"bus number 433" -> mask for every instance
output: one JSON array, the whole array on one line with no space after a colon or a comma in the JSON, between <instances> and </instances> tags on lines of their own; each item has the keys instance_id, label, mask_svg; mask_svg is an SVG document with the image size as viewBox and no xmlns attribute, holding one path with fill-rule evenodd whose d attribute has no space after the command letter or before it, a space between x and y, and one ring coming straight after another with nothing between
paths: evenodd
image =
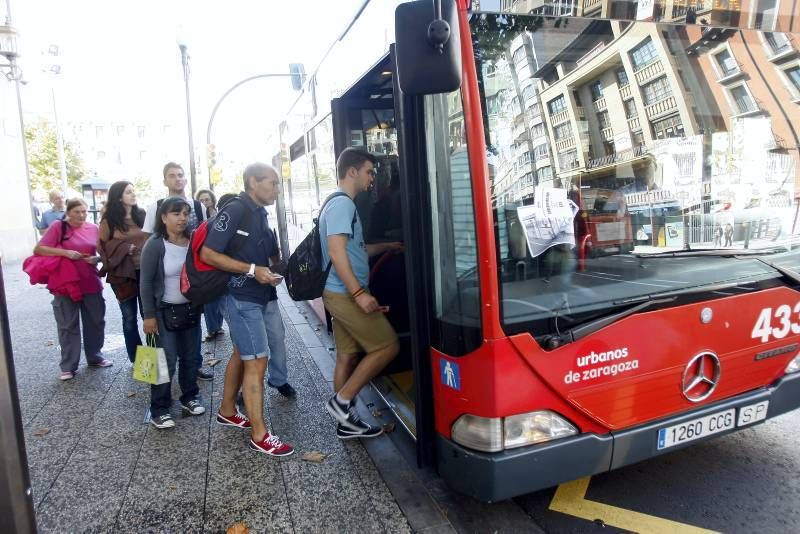
<instances>
[{"instance_id":1,"label":"bus number 433","mask_svg":"<svg viewBox=\"0 0 800 534\"><path fill-rule=\"evenodd\" d=\"M754 326L751 335L753 339L760 338L761 342L768 342L772 336L776 339L781 339L790 334L800 334L800 301L793 308L786 304L780 306L774 310L771 308L762 309ZM773 316L777 322L777 326L773 328L772 323ZM792 321L793 317L797 319L796 323Z\"/></svg>"}]
</instances>

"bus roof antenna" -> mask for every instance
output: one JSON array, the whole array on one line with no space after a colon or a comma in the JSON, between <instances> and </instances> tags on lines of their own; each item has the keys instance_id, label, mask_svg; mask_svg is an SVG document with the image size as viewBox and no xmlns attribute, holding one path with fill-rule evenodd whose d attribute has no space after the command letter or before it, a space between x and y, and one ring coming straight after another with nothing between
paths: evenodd
<instances>
[{"instance_id":1,"label":"bus roof antenna","mask_svg":"<svg viewBox=\"0 0 800 534\"><path fill-rule=\"evenodd\" d=\"M442 17L441 0L433 0L434 8L434 19L428 27L428 38L431 44L438 50L439 54L444 54L444 46L450 38L451 31L450 26Z\"/></svg>"}]
</instances>

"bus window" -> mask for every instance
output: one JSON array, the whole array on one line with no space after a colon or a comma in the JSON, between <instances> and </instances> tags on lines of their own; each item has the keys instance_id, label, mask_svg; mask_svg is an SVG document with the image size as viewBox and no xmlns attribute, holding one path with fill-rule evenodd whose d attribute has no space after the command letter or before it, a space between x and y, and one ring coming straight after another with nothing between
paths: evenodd
<instances>
[{"instance_id":1,"label":"bus window","mask_svg":"<svg viewBox=\"0 0 800 534\"><path fill-rule=\"evenodd\" d=\"M677 27L638 22L617 28L611 22L574 18L566 30L559 21L535 16L481 13L471 20L475 57L481 93L497 241L503 325L507 333L530 332L541 341L561 329L592 319L631 299L646 299L655 294L770 276L757 260L716 253L713 263L702 257L674 258L673 252L716 249L778 255L800 266L800 254L790 249L800 230L797 207L800 170L795 149L800 115L793 63L778 62L775 41L784 52L792 36L772 33L768 39L755 30L731 31L693 26Z\"/></svg>"},{"instance_id":2,"label":"bus window","mask_svg":"<svg viewBox=\"0 0 800 534\"><path fill-rule=\"evenodd\" d=\"M480 295L478 281L476 231L470 169L464 134L461 95L460 90L449 94L426 96L425 104L426 144L431 202L430 209L433 249L435 315L442 328L439 340L434 343L440 350L452 355L460 355L475 349L480 343Z\"/></svg>"}]
</instances>

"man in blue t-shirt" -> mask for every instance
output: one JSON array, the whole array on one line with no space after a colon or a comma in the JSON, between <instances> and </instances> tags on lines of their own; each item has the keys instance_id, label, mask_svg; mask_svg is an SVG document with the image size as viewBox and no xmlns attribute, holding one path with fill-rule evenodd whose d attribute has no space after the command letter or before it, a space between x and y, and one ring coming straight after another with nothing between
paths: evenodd
<instances>
[{"instance_id":1,"label":"man in blue t-shirt","mask_svg":"<svg viewBox=\"0 0 800 534\"><path fill-rule=\"evenodd\" d=\"M268 226L264 206L274 204L280 190L280 178L271 166L261 163L253 163L244 170L244 192L224 206L209 226L207 237L200 253L203 261L218 269L232 273L227 292L220 300L221 309L226 320L235 349L226 368L222 404L217 415L217 423L251 429L250 449L273 456L286 456L294 452L293 447L269 432L263 415L264 379L270 358L270 382L276 386L289 386L286 380L285 332L274 287L282 283L283 277L270 269L271 261L279 256L279 249L273 233ZM235 397L241 385L249 420L235 409ZM228 252L229 245L235 236L245 237L244 243L234 251Z\"/></svg>"},{"instance_id":2,"label":"man in blue t-shirt","mask_svg":"<svg viewBox=\"0 0 800 534\"><path fill-rule=\"evenodd\" d=\"M379 436L383 430L379 427L373 427L360 419L354 405L354 400L360 389L389 364L400 350L397 335L383 313L389 310L380 306L368 290L369 274L368 257L385 252L403 250L403 243L397 242L365 245L363 231L353 200L361 192L369 190L374 179L376 159L367 152L354 148L346 148L337 159L337 174L339 190L345 193L329 200L320 214L319 220L323 265L332 264L323 294L323 301L332 318L337 355L334 376L335 395L327 401L326 408L337 422L337 436L342 439ZM359 360L360 353L367 354Z\"/></svg>"},{"instance_id":3,"label":"man in blue t-shirt","mask_svg":"<svg viewBox=\"0 0 800 534\"><path fill-rule=\"evenodd\" d=\"M59 191L51 191L49 194L49 200L52 206L53 207L43 213L37 227L42 235L43 235L53 222L64 219L65 213L65 202L64 197Z\"/></svg>"}]
</instances>

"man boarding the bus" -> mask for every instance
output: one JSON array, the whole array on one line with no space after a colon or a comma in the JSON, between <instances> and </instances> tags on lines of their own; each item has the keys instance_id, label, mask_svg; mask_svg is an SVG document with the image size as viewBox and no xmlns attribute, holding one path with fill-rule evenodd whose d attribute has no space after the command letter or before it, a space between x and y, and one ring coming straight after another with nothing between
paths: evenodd
<instances>
[{"instance_id":1,"label":"man boarding the bus","mask_svg":"<svg viewBox=\"0 0 800 534\"><path fill-rule=\"evenodd\" d=\"M238 195L238 201L231 201L223 207L210 226L201 254L202 260L216 268L233 274L228 285L228 291L221 299L221 306L235 349L226 368L223 395L225 399L217 417L219 424L251 429L250 449L272 456L287 456L294 452L294 448L269 432L264 419L264 379L270 357L285 371L285 333L275 288L284 278L269 268L271 258L280 254L274 234L268 227L265 206L273 204L277 198L280 190L280 177L270 165L255 163L246 167L243 175L245 191ZM225 406L231 406L241 383L248 420L239 413L223 413ZM226 251L236 235L245 237L245 243L227 256Z\"/></svg>"},{"instance_id":2,"label":"man boarding the bus","mask_svg":"<svg viewBox=\"0 0 800 534\"><path fill-rule=\"evenodd\" d=\"M334 374L335 395L329 399L325 407L337 422L337 436L342 439L377 437L382 433L381 427L374 427L361 420L355 408L355 399L360 390L393 360L400 350L397 335L383 313L386 311L368 291L369 273L368 257L384 252L403 250L403 244L399 242L365 245L362 224L356 213L355 198L359 193L369 190L374 180L376 159L368 153L354 148L346 148L337 159L337 175L339 190L346 193L329 200L319 218L323 265L332 264L323 293L323 303L333 319L333 326L337 355ZM361 353L367 354L359 359Z\"/></svg>"}]
</instances>

